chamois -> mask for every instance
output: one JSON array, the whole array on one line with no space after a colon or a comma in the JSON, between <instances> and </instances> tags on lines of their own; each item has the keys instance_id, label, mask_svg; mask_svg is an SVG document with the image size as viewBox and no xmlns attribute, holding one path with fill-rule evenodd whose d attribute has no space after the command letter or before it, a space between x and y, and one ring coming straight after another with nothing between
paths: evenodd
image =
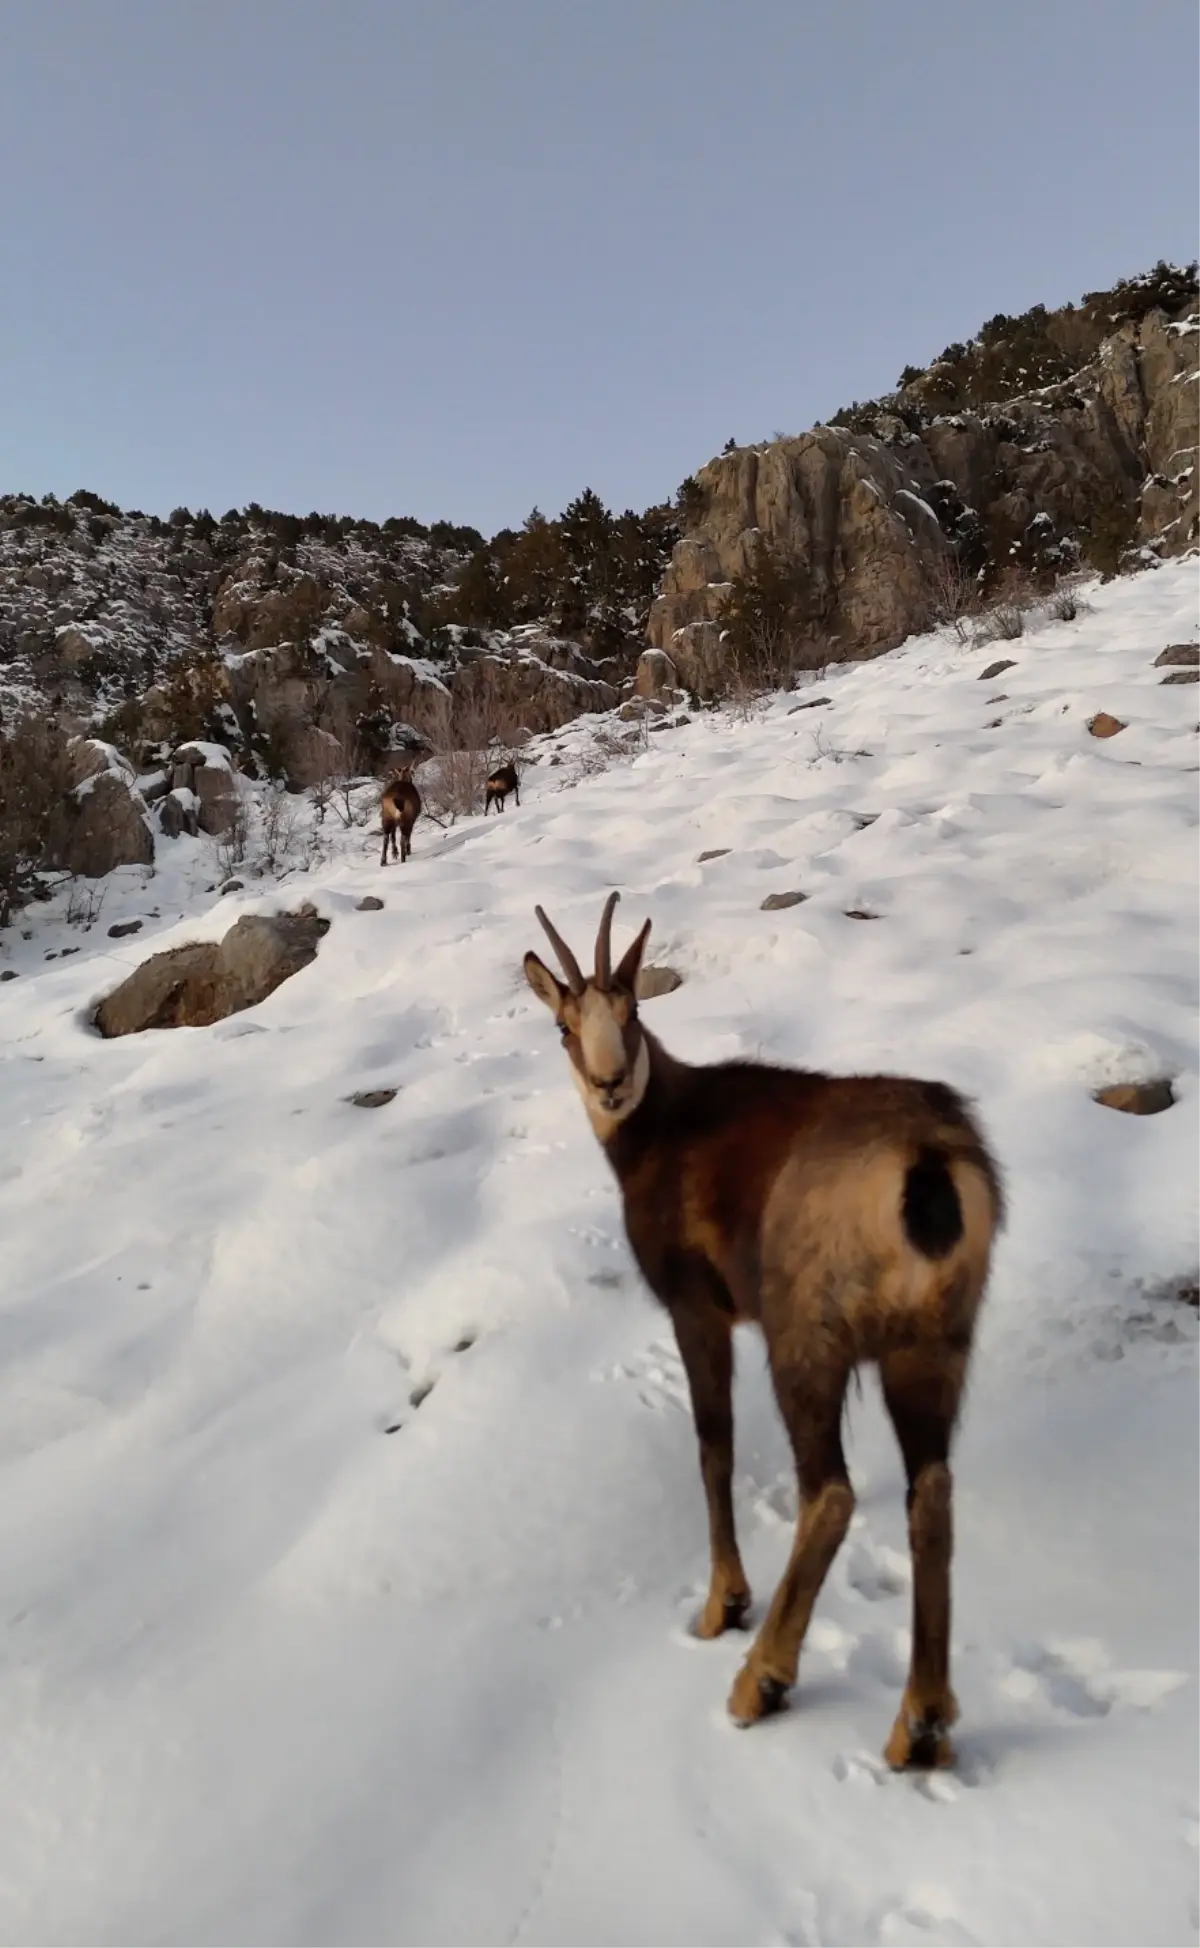
<instances>
[{"instance_id":1,"label":"chamois","mask_svg":"<svg viewBox=\"0 0 1200 1948\"><path fill-rule=\"evenodd\" d=\"M381 865L386 866L390 841L392 858L405 862L411 854L411 833L422 808L421 796L412 778L410 765L393 773L383 789L380 804L383 838ZM397 852L397 830L401 838Z\"/></svg>"},{"instance_id":2,"label":"chamois","mask_svg":"<svg viewBox=\"0 0 1200 1948\"><path fill-rule=\"evenodd\" d=\"M564 986L532 951L523 959L527 981L555 1017L587 1115L621 1187L628 1240L646 1281L670 1314L689 1385L708 1511L712 1580L694 1630L704 1639L743 1624L752 1599L738 1550L733 1511L732 1328L757 1321L765 1339L776 1398L793 1448L801 1502L790 1560L728 1699L732 1719L745 1726L779 1708L797 1677L799 1655L818 1593L849 1526L854 1506L840 1431L848 1380L861 1363L876 1363L905 1468L913 1587L911 1664L901 1707L883 1754L895 1769L953 1764L949 1728L958 1715L949 1673L952 1530L950 1448L995 1233L1004 1220L1000 1174L963 1099L946 1084L891 1076L833 1076L740 1061L693 1067L671 1056L639 1019L635 988L651 920L611 969L612 892L604 906L589 980L541 908L534 908L567 977Z\"/></svg>"},{"instance_id":3,"label":"chamois","mask_svg":"<svg viewBox=\"0 0 1200 1948\"><path fill-rule=\"evenodd\" d=\"M485 787L485 818L494 800L498 813L505 809L505 798L510 791L514 794L516 805L520 805L518 772L513 762L506 762L488 776Z\"/></svg>"}]
</instances>

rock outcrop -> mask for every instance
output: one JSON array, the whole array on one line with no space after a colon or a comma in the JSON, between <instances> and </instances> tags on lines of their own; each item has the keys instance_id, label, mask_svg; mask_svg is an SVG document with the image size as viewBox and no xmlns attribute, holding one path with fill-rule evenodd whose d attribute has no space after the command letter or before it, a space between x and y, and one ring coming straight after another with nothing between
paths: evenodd
<instances>
[{"instance_id":1,"label":"rock outcrop","mask_svg":"<svg viewBox=\"0 0 1200 1948\"><path fill-rule=\"evenodd\" d=\"M197 830L216 837L226 837L234 826L238 807L238 787L227 748L212 742L193 740L173 752L170 798L189 803L181 796L188 793L194 802Z\"/></svg>"},{"instance_id":2,"label":"rock outcrop","mask_svg":"<svg viewBox=\"0 0 1200 1948\"><path fill-rule=\"evenodd\" d=\"M315 958L319 941L330 925L308 904L294 913L271 916L246 915L218 942L196 943L159 953L146 960L99 1004L94 1017L95 1027L108 1039L149 1029L208 1025L255 1005Z\"/></svg>"},{"instance_id":3,"label":"rock outcrop","mask_svg":"<svg viewBox=\"0 0 1200 1948\"><path fill-rule=\"evenodd\" d=\"M121 865L151 865L154 858L154 840L145 801L137 787L132 769L114 747L98 739L80 740L71 745L69 754L76 781L55 818L47 846L47 863L80 876L100 878Z\"/></svg>"},{"instance_id":4,"label":"rock outcrop","mask_svg":"<svg viewBox=\"0 0 1200 1948\"><path fill-rule=\"evenodd\" d=\"M820 426L800 436L728 451L701 470L690 487L690 527L675 549L646 630L650 644L671 656L685 685L707 695L721 686L725 668L721 626L733 579L753 577L763 543L792 579L796 604L794 632L802 663L817 664L879 654L934 619L950 563L1014 556L1035 565L1068 564L1105 529L1115 555L1134 547L1166 556L1195 546L1200 532L1196 370L1200 317L1153 310L1121 325L1069 379L978 409L938 415L925 401L918 382L872 411L856 408L855 425Z\"/></svg>"}]
</instances>

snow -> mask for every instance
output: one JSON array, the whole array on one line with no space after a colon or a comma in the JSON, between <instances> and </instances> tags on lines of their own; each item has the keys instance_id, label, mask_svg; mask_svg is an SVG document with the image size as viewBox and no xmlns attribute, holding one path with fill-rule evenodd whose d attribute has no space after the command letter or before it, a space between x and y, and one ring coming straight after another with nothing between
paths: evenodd
<instances>
[{"instance_id":1,"label":"snow","mask_svg":"<svg viewBox=\"0 0 1200 1948\"><path fill-rule=\"evenodd\" d=\"M829 709L705 714L590 776L597 720L533 742L519 810L441 831L423 819L408 866L379 869L375 831L338 828L292 877L217 898L211 841L164 846L162 871L112 875L99 927L70 927L63 894L0 939L0 1135L0 1939L25 1942L1175 1944L1197 1938L1197 1316L1164 1288L1196 1273L1196 690L1161 684L1157 651L1196 634L1194 562L1088 589L1081 619L1028 630L998 684L977 681L995 651L928 635L877 661L822 673ZM707 1577L703 1503L680 1363L626 1251L614 1184L588 1129L549 1021L520 976L537 899L585 953L609 885L622 887L618 936L652 913L651 955L686 978L646 1012L671 1049L695 1061L732 1055L939 1076L974 1095L1007 1174L1013 1216L995 1265L957 1457L954 1675L962 1710L956 1773L893 1777L880 1761L907 1658L908 1573L901 1471L870 1375L849 1417L856 1523L818 1604L791 1710L746 1733L730 1728L723 1702L746 1640L701 1645L687 1632ZM255 1009L215 1026L101 1043L86 1010L147 953L305 898L333 920L315 962ZM757 1341L739 1345L737 1506L759 1616L784 1563L795 1490ZM1141 1119L1096 1106L1093 1087L1167 1073L1179 1101ZM1128 727L1102 743L1085 726L1102 708ZM804 905L763 914L765 894L800 886ZM137 937L109 940L106 923L145 916ZM385 1087L395 1100L367 1111L346 1098Z\"/></svg>"},{"instance_id":2,"label":"snow","mask_svg":"<svg viewBox=\"0 0 1200 1948\"><path fill-rule=\"evenodd\" d=\"M895 498L898 500L902 498L913 503L927 516L934 526L940 529L940 524L937 517L932 508L924 499L909 489L902 488L897 490Z\"/></svg>"},{"instance_id":3,"label":"snow","mask_svg":"<svg viewBox=\"0 0 1200 1948\"><path fill-rule=\"evenodd\" d=\"M230 750L224 745L211 741L199 739L189 739L179 747L175 754L177 760L206 768L231 770Z\"/></svg>"}]
</instances>

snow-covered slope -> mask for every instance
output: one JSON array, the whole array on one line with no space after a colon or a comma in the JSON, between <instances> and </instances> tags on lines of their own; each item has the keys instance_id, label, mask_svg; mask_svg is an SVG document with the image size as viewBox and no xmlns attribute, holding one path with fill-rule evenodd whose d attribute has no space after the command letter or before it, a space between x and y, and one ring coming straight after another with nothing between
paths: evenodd
<instances>
[{"instance_id":1,"label":"snow-covered slope","mask_svg":"<svg viewBox=\"0 0 1200 1948\"><path fill-rule=\"evenodd\" d=\"M1196 1272L1196 688L1161 684L1156 652L1195 633L1195 564L1091 590L1089 614L987 650L927 637L741 720L709 715L568 791L547 761L527 773L521 809L444 835L419 825L412 864L380 872L373 838L299 882L333 920L316 961L259 1008L215 1027L99 1042L86 1008L153 945L220 933L241 911L289 902L245 892L46 967L39 943L5 942L22 977L0 988L0 1933L9 1942L1183 1943L1197 1933L1196 1315L1168 1289ZM723 1702L745 1639L700 1646L687 1631L706 1577L705 1521L682 1375L665 1326L631 1269L613 1185L520 964L538 899L585 951L608 887L623 888L618 931L653 914L652 954L686 978L647 1012L674 1051L940 1076L973 1094L1008 1174L1013 1219L998 1258L957 1459L955 1678L963 1713L957 1774L892 1777L879 1760L905 1664L908 1578L900 1465L869 1376L849 1427L859 1513L818 1607L791 1711L745 1734L729 1727ZM740 1344L737 1506L759 1606L784 1564L795 1492L757 1341ZM1098 1107L1094 1087L1170 1074L1177 1105L1145 1119ZM1085 726L1101 708L1128 724L1102 743ZM763 913L767 893L800 888L805 904ZM373 1111L345 1099L382 1087L398 1094Z\"/></svg>"}]
</instances>

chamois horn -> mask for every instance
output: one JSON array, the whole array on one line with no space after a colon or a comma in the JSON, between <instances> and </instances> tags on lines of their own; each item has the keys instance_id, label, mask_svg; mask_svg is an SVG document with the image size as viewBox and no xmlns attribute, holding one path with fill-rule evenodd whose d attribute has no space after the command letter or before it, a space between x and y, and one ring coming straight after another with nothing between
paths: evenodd
<instances>
[{"instance_id":1,"label":"chamois horn","mask_svg":"<svg viewBox=\"0 0 1200 1948\"><path fill-rule=\"evenodd\" d=\"M595 959L595 985L601 990L610 990L612 982L611 961L611 932L613 912L620 896L615 889L608 897L602 915L596 940Z\"/></svg>"},{"instance_id":2,"label":"chamois horn","mask_svg":"<svg viewBox=\"0 0 1200 1948\"><path fill-rule=\"evenodd\" d=\"M584 992L586 983L575 956L549 920L542 907L538 904L535 908L535 913L554 949L566 976L570 992L577 996Z\"/></svg>"}]
</instances>

